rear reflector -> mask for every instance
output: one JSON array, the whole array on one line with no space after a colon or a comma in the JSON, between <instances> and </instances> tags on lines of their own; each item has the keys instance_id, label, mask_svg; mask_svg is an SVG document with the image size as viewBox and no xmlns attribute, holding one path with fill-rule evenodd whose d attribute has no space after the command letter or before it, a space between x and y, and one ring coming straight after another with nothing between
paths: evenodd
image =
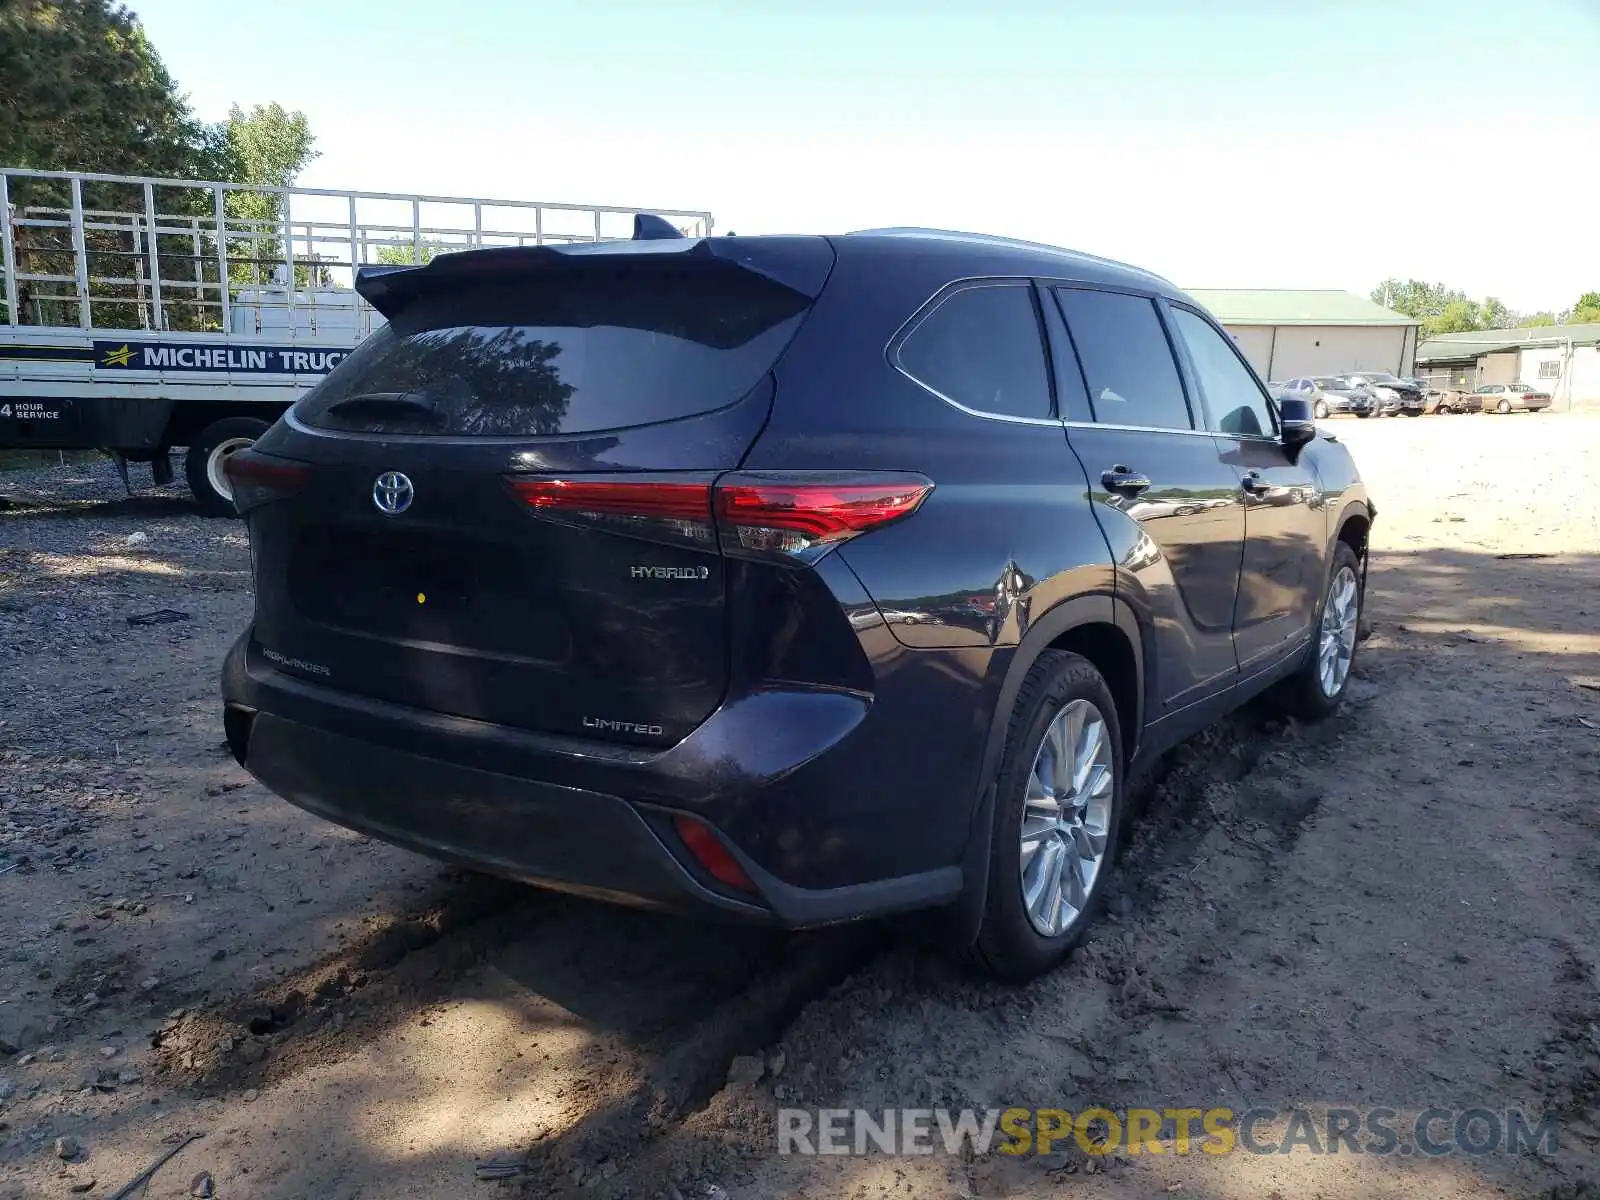
<instances>
[{"instance_id":1,"label":"rear reflector","mask_svg":"<svg viewBox=\"0 0 1600 1200\"><path fill-rule=\"evenodd\" d=\"M733 473L716 482L671 480L508 478L509 488L535 512L554 520L607 527L614 532L707 548L718 544L725 554L797 564L812 563L837 544L914 513L934 486L920 475L895 473L797 472L777 474Z\"/></svg>"},{"instance_id":2,"label":"rear reflector","mask_svg":"<svg viewBox=\"0 0 1600 1200\"><path fill-rule=\"evenodd\" d=\"M223 463L223 471L232 490L235 509L242 514L262 504L284 498L299 489L309 475L309 467L304 464L263 454L253 449L242 449L228 456Z\"/></svg>"},{"instance_id":3,"label":"rear reflector","mask_svg":"<svg viewBox=\"0 0 1600 1200\"><path fill-rule=\"evenodd\" d=\"M755 892L754 885L732 854L706 825L693 818L683 815L673 817L675 831L696 861L714 878L726 885L742 891Z\"/></svg>"}]
</instances>

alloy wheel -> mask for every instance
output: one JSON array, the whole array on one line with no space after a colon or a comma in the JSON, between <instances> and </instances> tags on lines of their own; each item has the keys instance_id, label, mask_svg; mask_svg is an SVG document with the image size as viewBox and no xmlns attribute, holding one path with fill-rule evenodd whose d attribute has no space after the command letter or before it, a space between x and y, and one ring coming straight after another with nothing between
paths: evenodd
<instances>
[{"instance_id":1,"label":"alloy wheel","mask_svg":"<svg viewBox=\"0 0 1600 1200\"><path fill-rule=\"evenodd\" d=\"M1359 586L1354 570L1347 565L1339 568L1331 582L1320 625L1318 657L1318 681L1323 694L1330 699L1338 695L1348 675L1356 644L1359 613Z\"/></svg>"},{"instance_id":2,"label":"alloy wheel","mask_svg":"<svg viewBox=\"0 0 1600 1200\"><path fill-rule=\"evenodd\" d=\"M1104 715L1093 702L1078 698L1063 706L1047 727L1029 773L1021 831L1020 882L1024 909L1033 928L1044 937L1057 937L1070 928L1083 913L1105 859L1113 817L1114 789L1113 746Z\"/></svg>"}]
</instances>

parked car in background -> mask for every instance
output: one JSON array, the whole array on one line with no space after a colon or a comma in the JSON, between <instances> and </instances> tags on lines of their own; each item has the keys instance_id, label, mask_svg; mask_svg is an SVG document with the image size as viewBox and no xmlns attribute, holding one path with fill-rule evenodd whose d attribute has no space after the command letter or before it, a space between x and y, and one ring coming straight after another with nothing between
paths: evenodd
<instances>
[{"instance_id":1,"label":"parked car in background","mask_svg":"<svg viewBox=\"0 0 1600 1200\"><path fill-rule=\"evenodd\" d=\"M464 250L416 267L361 268L355 286L388 320L227 468L252 549L255 613L224 664L224 730L234 757L289 802L368 834L493 873L601 899L799 927L934 908L944 941L1013 978L1057 964L1095 921L1132 808L1126 785L1167 749L1271 686L1301 716L1328 716L1343 698L1357 644L1371 506L1347 447L1319 433L1303 400L1273 402L1223 326L1159 277L1094 258L1003 239L921 231L664 241L647 229L640 241Z\"/></svg>"},{"instance_id":2,"label":"parked car in background","mask_svg":"<svg viewBox=\"0 0 1600 1200\"><path fill-rule=\"evenodd\" d=\"M1346 389L1338 378L1330 377L1315 378L1298 377L1271 386L1280 390L1283 394L1304 400L1311 405L1315 418L1324 419L1336 414L1347 413L1364 418L1371 415L1374 407L1372 394L1367 389Z\"/></svg>"},{"instance_id":3,"label":"parked car in background","mask_svg":"<svg viewBox=\"0 0 1600 1200\"><path fill-rule=\"evenodd\" d=\"M1429 387L1424 396L1424 411L1429 414L1446 415L1457 413L1478 413L1482 411L1483 397L1474 392L1469 392L1452 389L1441 389Z\"/></svg>"},{"instance_id":4,"label":"parked car in background","mask_svg":"<svg viewBox=\"0 0 1600 1200\"><path fill-rule=\"evenodd\" d=\"M1347 376L1352 382L1363 384L1371 390L1378 404L1381 414L1389 416L1396 415L1421 416L1425 409L1425 388L1402 379L1387 371L1360 371Z\"/></svg>"},{"instance_id":5,"label":"parked car in background","mask_svg":"<svg viewBox=\"0 0 1600 1200\"><path fill-rule=\"evenodd\" d=\"M1518 411L1541 411L1549 408L1553 401L1550 393L1538 390L1522 383L1483 385L1475 390L1481 401L1482 411L1492 411L1502 414Z\"/></svg>"}]
</instances>

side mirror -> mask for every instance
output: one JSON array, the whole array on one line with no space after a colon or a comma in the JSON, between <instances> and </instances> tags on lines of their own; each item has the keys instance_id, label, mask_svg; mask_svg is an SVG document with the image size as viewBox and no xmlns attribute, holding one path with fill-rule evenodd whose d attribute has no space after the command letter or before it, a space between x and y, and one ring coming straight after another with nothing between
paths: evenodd
<instances>
[{"instance_id":1,"label":"side mirror","mask_svg":"<svg viewBox=\"0 0 1600 1200\"><path fill-rule=\"evenodd\" d=\"M1292 456L1303 446L1313 440L1317 434L1312 407L1306 400L1297 397L1286 396L1279 398L1280 435L1282 443Z\"/></svg>"}]
</instances>

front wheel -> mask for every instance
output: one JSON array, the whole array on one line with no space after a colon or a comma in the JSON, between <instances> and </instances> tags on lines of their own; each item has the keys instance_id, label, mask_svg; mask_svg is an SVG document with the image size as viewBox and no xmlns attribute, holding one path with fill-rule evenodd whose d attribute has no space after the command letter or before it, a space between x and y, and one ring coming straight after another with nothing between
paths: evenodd
<instances>
[{"instance_id":1,"label":"front wheel","mask_svg":"<svg viewBox=\"0 0 1600 1200\"><path fill-rule=\"evenodd\" d=\"M981 966L997 976L1017 980L1029 979L1059 964L1079 942L1099 911L1118 845L1124 807L1122 746L1115 703L1104 678L1089 660L1065 651L1047 651L1035 662L1021 688L1010 720L1006 749L996 785L984 916L973 954Z\"/></svg>"},{"instance_id":2,"label":"front wheel","mask_svg":"<svg viewBox=\"0 0 1600 1200\"><path fill-rule=\"evenodd\" d=\"M1294 714L1305 719L1322 719L1335 711L1346 690L1355 658L1363 597L1360 560L1349 545L1341 541L1336 546L1314 636L1303 665L1281 685L1283 699Z\"/></svg>"},{"instance_id":3,"label":"front wheel","mask_svg":"<svg viewBox=\"0 0 1600 1200\"><path fill-rule=\"evenodd\" d=\"M1449 415L1452 410L1447 404L1441 404L1436 407L1436 415Z\"/></svg>"},{"instance_id":4,"label":"front wheel","mask_svg":"<svg viewBox=\"0 0 1600 1200\"><path fill-rule=\"evenodd\" d=\"M232 454L251 445L270 427L267 422L252 418L237 417L219 420L207 426L190 441L185 462L186 477L200 513L209 517L236 516L231 487L224 469L227 458Z\"/></svg>"},{"instance_id":5,"label":"front wheel","mask_svg":"<svg viewBox=\"0 0 1600 1200\"><path fill-rule=\"evenodd\" d=\"M1372 415L1370 411L1357 411L1356 416L1360 419L1367 419Z\"/></svg>"},{"instance_id":6,"label":"front wheel","mask_svg":"<svg viewBox=\"0 0 1600 1200\"><path fill-rule=\"evenodd\" d=\"M1502 398L1495 407L1498 414L1505 415L1511 413L1511 406L1508 400Z\"/></svg>"},{"instance_id":7,"label":"front wheel","mask_svg":"<svg viewBox=\"0 0 1600 1200\"><path fill-rule=\"evenodd\" d=\"M1326 402L1318 400L1314 407L1314 416L1318 419L1327 419L1330 415L1329 407Z\"/></svg>"}]
</instances>

